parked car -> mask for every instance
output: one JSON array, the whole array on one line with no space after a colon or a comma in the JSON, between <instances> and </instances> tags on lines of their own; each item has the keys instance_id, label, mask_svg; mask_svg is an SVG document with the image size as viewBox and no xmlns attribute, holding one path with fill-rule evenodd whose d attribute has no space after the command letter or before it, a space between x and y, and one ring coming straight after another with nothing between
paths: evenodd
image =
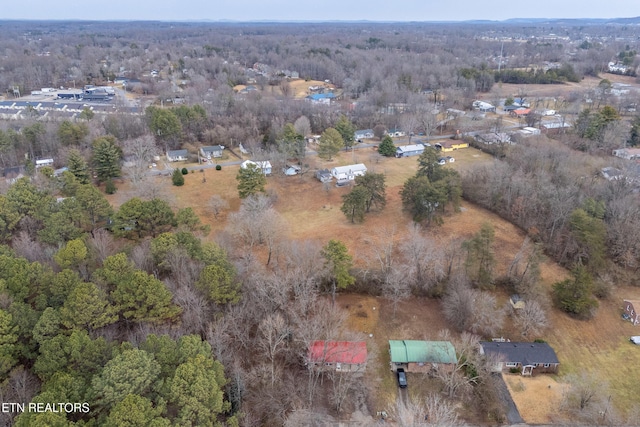
<instances>
[{"instance_id":1,"label":"parked car","mask_svg":"<svg viewBox=\"0 0 640 427\"><path fill-rule=\"evenodd\" d=\"M451 163L455 162L455 158L451 156L447 156L446 158L449 163Z\"/></svg>"},{"instance_id":2,"label":"parked car","mask_svg":"<svg viewBox=\"0 0 640 427\"><path fill-rule=\"evenodd\" d=\"M640 345L640 336L632 336L631 338L630 336L630 341L635 344L638 345Z\"/></svg>"},{"instance_id":3,"label":"parked car","mask_svg":"<svg viewBox=\"0 0 640 427\"><path fill-rule=\"evenodd\" d=\"M447 159L445 158L438 158L438 164L441 165L445 165L447 163Z\"/></svg>"},{"instance_id":4,"label":"parked car","mask_svg":"<svg viewBox=\"0 0 640 427\"><path fill-rule=\"evenodd\" d=\"M407 380L405 371L401 368L397 369L397 374L398 384L400 388L406 388L407 386Z\"/></svg>"}]
</instances>

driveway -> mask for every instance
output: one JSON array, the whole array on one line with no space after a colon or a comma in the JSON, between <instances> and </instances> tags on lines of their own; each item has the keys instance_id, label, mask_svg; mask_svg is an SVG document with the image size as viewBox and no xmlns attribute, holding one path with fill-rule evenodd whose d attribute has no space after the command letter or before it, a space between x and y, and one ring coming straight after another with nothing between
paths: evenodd
<instances>
[{"instance_id":1,"label":"driveway","mask_svg":"<svg viewBox=\"0 0 640 427\"><path fill-rule=\"evenodd\" d=\"M505 382L501 374L495 374L497 379L498 394L504 405L506 416L509 424L523 424L524 420L522 419L516 406L509 392Z\"/></svg>"}]
</instances>

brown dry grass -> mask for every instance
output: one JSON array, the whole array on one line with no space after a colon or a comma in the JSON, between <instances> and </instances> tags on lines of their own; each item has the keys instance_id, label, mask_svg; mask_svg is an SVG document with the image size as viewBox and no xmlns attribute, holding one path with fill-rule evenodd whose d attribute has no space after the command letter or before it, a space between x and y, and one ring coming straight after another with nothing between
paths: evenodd
<instances>
[{"instance_id":1,"label":"brown dry grass","mask_svg":"<svg viewBox=\"0 0 640 427\"><path fill-rule=\"evenodd\" d=\"M328 84L322 81L298 79L291 79L287 81L294 99L302 99L311 93L308 91L309 86L317 86L324 87L331 90L335 90L335 86L331 84ZM265 94L269 94L275 96L282 96L282 91L280 86L274 86L266 85L262 93ZM246 85L237 85L232 88L236 93L246 88Z\"/></svg>"},{"instance_id":2,"label":"brown dry grass","mask_svg":"<svg viewBox=\"0 0 640 427\"><path fill-rule=\"evenodd\" d=\"M513 399L524 421L530 424L547 424L552 423L560 417L560 404L562 400L564 391L567 387L566 384L557 383L552 376L545 375L541 375L530 377L524 377L514 374L503 374L503 377Z\"/></svg>"},{"instance_id":3,"label":"brown dry grass","mask_svg":"<svg viewBox=\"0 0 640 427\"><path fill-rule=\"evenodd\" d=\"M346 243L358 264L362 264L371 240L379 230L396 230L392 238L398 242L404 237L410 218L402 211L399 191L405 180L415 172L417 165L416 158L379 158L371 148L341 154L333 162L323 162L316 158L307 158L313 170L301 177L269 176L267 188L279 195L275 207L288 222L288 237L295 239L316 239L323 243L334 237ZM640 298L639 289L619 287L609 301L603 301L596 317L589 321L577 321L556 310L549 310L551 326L544 337L556 350L561 363L560 376L582 370L595 371L602 381L610 384L614 404L624 412L637 402L640 387L634 367L640 366L640 348L629 343L628 336L638 334L638 329L620 319L621 298ZM337 301L350 309L349 327L355 331L373 335L369 344L377 349L376 359L367 375L378 391L373 398L377 410L387 410L397 397L395 380L389 369L388 339L434 339L439 330L446 328L438 301L415 298L399 304L395 319L390 303L379 298L356 295L341 295ZM225 166L221 171L207 170L205 184L199 172L185 176L185 186L173 187L169 177L156 178L175 199L177 206L192 206L203 221L213 227L209 239L226 226L228 213L239 209L235 177L239 166ZM313 169L358 162L365 163L369 169L387 174L387 206L383 211L369 214L363 224L351 224L340 211L341 196L350 190L331 186L327 190L314 178ZM461 213L448 212L442 226L431 228L426 232L444 245L452 239L467 239L479 230L483 223L491 223L495 230L495 248L498 274L503 274L525 238L525 232L495 215L468 202L463 202ZM454 151L456 162L447 166L463 171L475 163L493 161L475 148ZM550 291L552 283L569 276L566 270L547 260L541 265L543 285ZM230 202L230 210L215 220L207 207L208 199L217 193ZM119 192L108 199L116 206L122 203L131 191L131 184L119 183ZM426 390L434 385L427 380L410 375L409 380L420 390ZM513 340L521 339L509 321L503 333ZM506 301L507 295L498 294L499 301ZM539 419L545 419L544 411L540 410Z\"/></svg>"}]
</instances>

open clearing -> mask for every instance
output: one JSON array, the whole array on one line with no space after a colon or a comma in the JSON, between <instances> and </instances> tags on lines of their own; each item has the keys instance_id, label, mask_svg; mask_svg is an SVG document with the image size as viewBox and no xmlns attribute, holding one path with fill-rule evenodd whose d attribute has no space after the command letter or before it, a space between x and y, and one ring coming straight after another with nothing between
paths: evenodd
<instances>
[{"instance_id":1,"label":"open clearing","mask_svg":"<svg viewBox=\"0 0 640 427\"><path fill-rule=\"evenodd\" d=\"M274 206L288 222L288 237L295 239L314 239L324 243L333 237L345 242L357 264L364 265L372 241L391 238L398 242L404 237L411 220L402 210L399 192L403 182L415 172L417 165L416 158L378 158L372 148L340 153L332 162L323 162L315 157L305 159L312 169L302 176L287 177L277 174L268 178L267 188L278 196ZM551 326L543 337L555 348L561 363L559 381L567 374L584 370L595 373L603 382L609 384L613 403L624 413L636 403L640 390L636 367L640 365L640 347L628 343L629 335L638 335L638 328L620 319L622 298L640 298L640 288L617 287L610 300L602 301L596 317L589 321L577 321L555 309L549 311ZM389 369L388 339L436 339L438 331L446 327L437 299L414 298L398 304L395 318L389 301L369 296L344 294L337 301L350 312L349 325L352 331L374 336L367 339L372 357L365 377L379 392L372 398L371 411L388 410L398 397L395 380ZM209 170L187 174L184 187L172 187L170 177L156 177L156 183L172 195L174 207L192 206L204 222L211 225L212 233L206 238L210 239L226 226L228 213L239 209L235 177L239 166L224 166L221 171ZM314 176L314 169L364 162L370 170L387 174L387 206L384 211L368 214L364 224L351 224L340 210L343 196L350 188L324 187ZM430 228L425 232L444 245L452 239L467 239L479 230L483 223L491 223L495 230L495 246L498 275L504 272L525 238L523 231L492 213L465 201L459 213L447 213L442 226ZM538 396L533 385L513 395L526 422L546 422L556 409L551 405L540 405L530 411L525 403L530 397L519 400L519 396ZM453 152L456 162L446 166L462 171L479 162L493 162L491 158L477 150L470 148ZM566 270L547 260L541 265L543 284L550 290L553 283L569 276ZM206 205L213 194L218 194L230 202L230 209L216 220ZM410 395L423 393L434 386L431 381L409 374ZM119 184L119 191L108 199L118 206L132 194L131 183ZM508 319L502 335L513 340L523 339ZM497 292L499 302L506 302L508 295Z\"/></svg>"}]
</instances>

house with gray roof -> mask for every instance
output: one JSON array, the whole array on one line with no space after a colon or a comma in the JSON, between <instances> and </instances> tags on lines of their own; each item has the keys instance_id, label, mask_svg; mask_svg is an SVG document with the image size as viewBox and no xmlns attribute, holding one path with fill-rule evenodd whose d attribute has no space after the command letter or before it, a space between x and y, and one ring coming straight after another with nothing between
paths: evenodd
<instances>
[{"instance_id":1,"label":"house with gray roof","mask_svg":"<svg viewBox=\"0 0 640 427\"><path fill-rule=\"evenodd\" d=\"M166 156L168 161L171 162L186 161L188 158L188 151L185 149L181 150L171 150L167 151Z\"/></svg>"},{"instance_id":2,"label":"house with gray roof","mask_svg":"<svg viewBox=\"0 0 640 427\"><path fill-rule=\"evenodd\" d=\"M523 376L530 376L534 373L558 373L559 365L559 360L554 350L548 343L540 342L493 342L483 341L479 343L479 353L485 355L493 360L493 368L495 372L500 372L504 370L517 369Z\"/></svg>"},{"instance_id":3,"label":"house with gray roof","mask_svg":"<svg viewBox=\"0 0 640 427\"><path fill-rule=\"evenodd\" d=\"M225 147L221 145L217 145L213 146L204 146L200 148L200 155L204 158L210 160L213 158L218 158L222 157L222 153Z\"/></svg>"}]
</instances>

